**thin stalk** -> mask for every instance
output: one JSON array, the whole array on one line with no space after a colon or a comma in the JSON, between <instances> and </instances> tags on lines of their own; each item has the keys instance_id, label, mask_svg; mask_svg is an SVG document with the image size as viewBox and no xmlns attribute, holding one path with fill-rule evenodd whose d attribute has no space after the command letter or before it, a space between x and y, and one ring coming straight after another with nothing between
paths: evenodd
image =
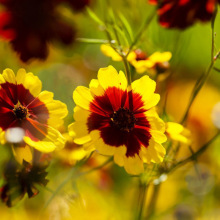
<instances>
[{"instance_id":1,"label":"thin stalk","mask_svg":"<svg viewBox=\"0 0 220 220\"><path fill-rule=\"evenodd\" d=\"M130 86L132 82L131 77L130 68L129 70L128 62L125 56L122 56L123 61L125 69L127 81L128 81L128 86Z\"/></svg>"},{"instance_id":2,"label":"thin stalk","mask_svg":"<svg viewBox=\"0 0 220 220\"><path fill-rule=\"evenodd\" d=\"M214 28L215 20L217 13L217 8L216 6L215 12L212 18L211 25L212 38L211 43L211 62L206 72L200 77L198 79L193 89L191 97L189 102L185 113L181 121L181 124L184 124L188 117L189 112L192 105L199 92L205 83L208 79L210 75L211 71L214 66L214 64L216 60L219 56L220 54L220 50L214 57L215 41L215 37Z\"/></svg>"},{"instance_id":3,"label":"thin stalk","mask_svg":"<svg viewBox=\"0 0 220 220\"><path fill-rule=\"evenodd\" d=\"M137 204L140 206L140 207L137 217L138 220L141 220L143 215L143 212L145 204L146 197L148 188L151 181L151 178L154 171L156 167L156 165L155 163L152 169L149 174L148 178L144 184L141 184L141 179L139 179L140 181L140 187L139 185L140 191L139 197L140 199L140 203Z\"/></svg>"},{"instance_id":4,"label":"thin stalk","mask_svg":"<svg viewBox=\"0 0 220 220\"><path fill-rule=\"evenodd\" d=\"M219 135L220 134L220 130L215 136L204 145L197 151L187 158L181 161L180 161L172 166L169 170L168 173L169 173L174 170L178 167L183 165L189 162L194 161L209 147L209 145L213 143Z\"/></svg>"},{"instance_id":5,"label":"thin stalk","mask_svg":"<svg viewBox=\"0 0 220 220\"><path fill-rule=\"evenodd\" d=\"M138 214L137 220L141 220L142 219L143 211L145 203L145 199L146 199L147 192L149 185L149 183L145 183L145 184L141 186L140 193L140 208Z\"/></svg>"},{"instance_id":6,"label":"thin stalk","mask_svg":"<svg viewBox=\"0 0 220 220\"><path fill-rule=\"evenodd\" d=\"M154 9L152 14L148 17L147 18L142 26L139 31L134 40L130 46L128 51L126 55L126 58L132 50L134 46L135 46L137 42L141 37L151 22L156 14L156 13L155 9Z\"/></svg>"},{"instance_id":7,"label":"thin stalk","mask_svg":"<svg viewBox=\"0 0 220 220\"><path fill-rule=\"evenodd\" d=\"M81 43L85 43L98 44L106 44L110 42L108 40L100 39L96 39L82 38L77 38L76 41ZM115 43L114 41L113 43Z\"/></svg>"},{"instance_id":8,"label":"thin stalk","mask_svg":"<svg viewBox=\"0 0 220 220\"><path fill-rule=\"evenodd\" d=\"M188 105L185 113L181 121L181 124L184 124L187 118L191 107L193 103L199 92L209 77L212 69L214 65L215 61L220 55L220 51L219 51L214 58L210 64L207 71L206 72L202 78L199 78L199 82L200 81L199 83L198 80L193 90L193 92Z\"/></svg>"},{"instance_id":9,"label":"thin stalk","mask_svg":"<svg viewBox=\"0 0 220 220\"><path fill-rule=\"evenodd\" d=\"M54 198L60 191L73 177L77 170L76 167L73 167L70 171L67 176L64 180L57 188L49 199L46 203L43 209L44 211L47 208L50 203ZM112 157L108 158L104 163L99 166L93 168L85 172L80 173L73 178L76 179L84 175L86 175L97 170L102 168L108 164L112 161Z\"/></svg>"},{"instance_id":10,"label":"thin stalk","mask_svg":"<svg viewBox=\"0 0 220 220\"><path fill-rule=\"evenodd\" d=\"M154 185L154 190L152 195L151 198L148 209L149 211L149 212L146 217L145 219L149 219L154 215L155 211L156 204L159 193L160 188L161 184L156 184L158 185Z\"/></svg>"}]
</instances>

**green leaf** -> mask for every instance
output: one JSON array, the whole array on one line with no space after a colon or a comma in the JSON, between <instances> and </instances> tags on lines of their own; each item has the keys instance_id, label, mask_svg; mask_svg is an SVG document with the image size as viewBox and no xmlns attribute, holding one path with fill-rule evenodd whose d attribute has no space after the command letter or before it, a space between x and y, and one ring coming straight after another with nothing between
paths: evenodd
<instances>
[{"instance_id":1,"label":"green leaf","mask_svg":"<svg viewBox=\"0 0 220 220\"><path fill-rule=\"evenodd\" d=\"M106 44L110 42L108 40L100 39L96 39L82 38L77 38L76 41L83 43L98 44Z\"/></svg>"},{"instance_id":2,"label":"green leaf","mask_svg":"<svg viewBox=\"0 0 220 220\"><path fill-rule=\"evenodd\" d=\"M122 13L118 13L119 17L127 32L132 42L134 39L134 37L132 29L129 23Z\"/></svg>"},{"instance_id":3,"label":"green leaf","mask_svg":"<svg viewBox=\"0 0 220 220\"><path fill-rule=\"evenodd\" d=\"M105 26L104 22L89 8L87 6L87 11L90 17L97 23L102 26Z\"/></svg>"}]
</instances>

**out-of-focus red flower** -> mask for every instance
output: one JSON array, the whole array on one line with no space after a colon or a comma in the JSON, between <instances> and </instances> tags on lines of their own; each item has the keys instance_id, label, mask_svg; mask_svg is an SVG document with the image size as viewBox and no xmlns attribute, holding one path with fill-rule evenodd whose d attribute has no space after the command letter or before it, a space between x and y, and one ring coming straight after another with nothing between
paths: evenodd
<instances>
[{"instance_id":1,"label":"out-of-focus red flower","mask_svg":"<svg viewBox=\"0 0 220 220\"><path fill-rule=\"evenodd\" d=\"M12 161L8 162L4 168L4 181L5 183L1 189L0 187L0 199L9 207L15 205L18 201L22 199L27 192L28 197L31 198L35 196L39 193L39 191L36 187L36 185L46 186L48 182L47 178L46 180L47 172L45 171L46 167L47 166L36 165L32 165L25 161L24 160L22 165L17 164L16 162L12 160Z\"/></svg>"},{"instance_id":2,"label":"out-of-focus red flower","mask_svg":"<svg viewBox=\"0 0 220 220\"><path fill-rule=\"evenodd\" d=\"M0 13L0 37L7 40L11 43L13 49L18 53L21 60L25 62L31 59L31 58L44 59L48 56L48 43L51 43L53 41L57 41L62 43L66 45L70 45L74 40L75 36L75 32L74 27L71 26L63 20L60 14L56 11L57 7L60 3L68 3L74 10L79 10L86 6L89 2L89 0L78 1L62 0L20 0L19 2L16 0L0 0L0 3L5 7L5 11Z\"/></svg>"},{"instance_id":3,"label":"out-of-focus red flower","mask_svg":"<svg viewBox=\"0 0 220 220\"><path fill-rule=\"evenodd\" d=\"M149 3L154 4L158 4L158 9L159 21L161 25L162 26L166 28L175 28L184 29L193 24L198 20L204 22L210 21L212 17L216 7L217 3L220 3L220 0L160 0L162 1L154 0L149 0Z\"/></svg>"},{"instance_id":4,"label":"out-of-focus red flower","mask_svg":"<svg viewBox=\"0 0 220 220\"><path fill-rule=\"evenodd\" d=\"M56 0L62 2L67 2L75 11L79 11L85 8L91 1L92 0Z\"/></svg>"}]
</instances>

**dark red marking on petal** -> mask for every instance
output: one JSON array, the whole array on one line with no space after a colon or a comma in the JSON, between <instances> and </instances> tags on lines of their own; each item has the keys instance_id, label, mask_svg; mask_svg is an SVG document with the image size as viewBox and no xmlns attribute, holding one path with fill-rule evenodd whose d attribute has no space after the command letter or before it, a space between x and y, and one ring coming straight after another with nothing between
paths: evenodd
<instances>
[{"instance_id":1,"label":"dark red marking on petal","mask_svg":"<svg viewBox=\"0 0 220 220\"><path fill-rule=\"evenodd\" d=\"M90 109L91 113L87 121L88 131L98 130L100 131L100 135L104 142L106 144L113 147L117 147L125 145L127 149L126 156L128 157L132 157L139 153L141 146L142 145L147 148L151 137L150 131L150 125L144 113L147 111L144 107L144 103L142 100L141 95L132 91L128 92L115 87L108 88L103 96L98 96L94 97L94 101L90 105ZM132 101L132 104L128 103Z\"/></svg>"},{"instance_id":2,"label":"dark red marking on petal","mask_svg":"<svg viewBox=\"0 0 220 220\"><path fill-rule=\"evenodd\" d=\"M164 27L171 28L175 28L184 29L195 23L198 20L205 22L210 21L213 15L217 2L217 0L162 0L159 5L158 13L159 15L159 20L160 24Z\"/></svg>"},{"instance_id":3,"label":"dark red marking on petal","mask_svg":"<svg viewBox=\"0 0 220 220\"><path fill-rule=\"evenodd\" d=\"M38 141L43 139L47 133L47 121L49 117L49 113L47 108L44 103L37 98L32 95L29 90L25 88L22 84L15 84L6 82L6 83L1 84L0 91L0 127L3 130L13 127L20 127L24 129L26 136L30 137L33 141ZM20 109L25 109L25 112L21 112Z\"/></svg>"},{"instance_id":4,"label":"dark red marking on petal","mask_svg":"<svg viewBox=\"0 0 220 220\"><path fill-rule=\"evenodd\" d=\"M134 51L136 55L136 61L145 60L147 59L147 54L140 49L137 49Z\"/></svg>"}]
</instances>

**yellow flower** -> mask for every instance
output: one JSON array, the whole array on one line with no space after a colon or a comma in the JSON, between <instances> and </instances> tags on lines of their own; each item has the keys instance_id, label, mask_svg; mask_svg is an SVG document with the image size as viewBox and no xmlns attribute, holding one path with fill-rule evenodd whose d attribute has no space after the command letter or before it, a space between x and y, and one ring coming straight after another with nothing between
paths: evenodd
<instances>
[{"instance_id":1,"label":"yellow flower","mask_svg":"<svg viewBox=\"0 0 220 220\"><path fill-rule=\"evenodd\" d=\"M167 62L171 59L172 55L170 52L162 52L164 53L156 52L151 55L152 56L147 57L146 55L144 56L143 52L139 50L137 50L135 51L136 57L132 60L130 60L130 62L135 68L138 74L139 73L143 73L148 70L154 70L154 72L158 72L158 73L166 71L167 68L169 68L169 63Z\"/></svg>"},{"instance_id":2,"label":"yellow flower","mask_svg":"<svg viewBox=\"0 0 220 220\"><path fill-rule=\"evenodd\" d=\"M53 93L46 91L41 92L42 84L38 77L33 75L32 73L28 73L23 69L19 69L16 76L11 69L5 69L0 76L0 105L1 109L0 114L1 119L0 122L0 126L1 130L0 137L4 138L4 135L8 129L15 128L22 128L24 131L24 135L23 139L25 152L29 152L31 151L26 149L30 146L42 152L50 152L58 148L62 148L65 142L64 138L57 129L63 122L63 119L68 113L66 105L59 101L53 99ZM3 143L5 140L1 140Z\"/></svg>"},{"instance_id":3,"label":"yellow flower","mask_svg":"<svg viewBox=\"0 0 220 220\"><path fill-rule=\"evenodd\" d=\"M168 61L171 59L172 55L170 52L162 52L164 53L156 52L152 54L152 55L148 57L144 52L139 49L130 52L127 58L128 62L130 62L135 68L138 74L139 73L144 73L145 71L149 71L149 70L154 73L156 72L158 73L162 73L166 71L169 67L169 65ZM113 61L122 61L122 57L109 45L107 45L103 44L102 46L101 44L101 50L103 54L109 57L111 57ZM127 52L125 49L125 53Z\"/></svg>"},{"instance_id":4,"label":"yellow flower","mask_svg":"<svg viewBox=\"0 0 220 220\"><path fill-rule=\"evenodd\" d=\"M121 56L109 45L103 44L100 48L103 54L108 57L111 57L113 61L121 61L123 60ZM130 52L127 58L128 61L130 61L134 59L135 59L136 56L134 52ZM127 52L125 51L124 51L125 53Z\"/></svg>"},{"instance_id":5,"label":"yellow flower","mask_svg":"<svg viewBox=\"0 0 220 220\"><path fill-rule=\"evenodd\" d=\"M165 154L165 148L160 144L166 141L166 136L164 135L165 127L164 123L158 116L155 110L154 106L159 102L160 96L154 93L156 85L156 83L147 76L133 82L131 86L132 89L128 88L126 77L122 71L118 72L111 66L100 69L98 73L98 80L94 79L91 82L89 88L81 86L77 87L73 94L73 98L76 104L74 111L74 116L75 122L69 126L69 135L75 137L74 141L78 144L83 144L85 149L89 150L96 149L100 154L107 155L113 155L115 163L120 166L124 166L126 171L131 174L138 174L144 171L143 162L148 163L153 162L158 163L162 161Z\"/></svg>"},{"instance_id":6,"label":"yellow flower","mask_svg":"<svg viewBox=\"0 0 220 220\"><path fill-rule=\"evenodd\" d=\"M166 125L166 133L172 140L180 142L184 144L190 144L191 142L190 137L189 139L190 133L190 131L180 124L173 122L167 122Z\"/></svg>"},{"instance_id":7,"label":"yellow flower","mask_svg":"<svg viewBox=\"0 0 220 220\"><path fill-rule=\"evenodd\" d=\"M55 152L56 156L65 164L71 165L71 166L75 164L78 161L89 155L90 152L86 151L85 151L83 147L73 142L73 138L68 135L68 133L66 133L62 135L65 137L66 141L64 148L61 151Z\"/></svg>"}]
</instances>

